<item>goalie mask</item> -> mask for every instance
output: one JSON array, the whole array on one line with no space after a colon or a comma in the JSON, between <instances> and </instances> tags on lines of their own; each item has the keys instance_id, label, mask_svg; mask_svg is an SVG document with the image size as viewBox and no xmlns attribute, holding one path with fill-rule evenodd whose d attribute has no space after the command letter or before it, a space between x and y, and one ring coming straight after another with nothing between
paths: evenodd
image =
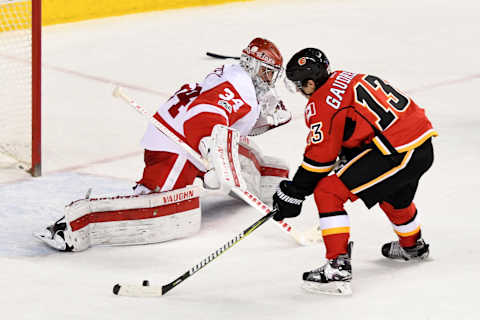
<instances>
[{"instance_id":1,"label":"goalie mask","mask_svg":"<svg viewBox=\"0 0 480 320\"><path fill-rule=\"evenodd\" d=\"M240 60L240 64L249 74L255 87L257 94L265 92L271 88L273 88L282 71L282 67L283 59L281 54L275 45L268 40L261 38L254 38L242 52Z\"/></svg>"}]
</instances>

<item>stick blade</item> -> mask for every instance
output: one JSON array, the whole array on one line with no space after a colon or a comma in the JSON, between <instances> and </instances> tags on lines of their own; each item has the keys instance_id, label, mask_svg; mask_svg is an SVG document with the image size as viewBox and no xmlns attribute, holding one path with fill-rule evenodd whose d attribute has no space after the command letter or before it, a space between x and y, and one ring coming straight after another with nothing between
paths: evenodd
<instances>
[{"instance_id":1,"label":"stick blade","mask_svg":"<svg viewBox=\"0 0 480 320\"><path fill-rule=\"evenodd\" d=\"M240 58L241 57L232 56L228 56L214 53L210 52L206 52L206 55L213 58L222 59L230 59L239 60Z\"/></svg>"},{"instance_id":2,"label":"stick blade","mask_svg":"<svg viewBox=\"0 0 480 320\"><path fill-rule=\"evenodd\" d=\"M118 296L141 297L158 297L163 295L163 290L162 286L156 286L134 285L126 285L116 284L113 288L113 293Z\"/></svg>"}]
</instances>

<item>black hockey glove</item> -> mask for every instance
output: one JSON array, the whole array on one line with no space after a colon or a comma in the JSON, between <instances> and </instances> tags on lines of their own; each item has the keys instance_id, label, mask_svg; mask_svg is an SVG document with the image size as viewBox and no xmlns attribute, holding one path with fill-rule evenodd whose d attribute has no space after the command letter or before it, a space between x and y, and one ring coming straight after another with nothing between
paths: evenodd
<instances>
[{"instance_id":1,"label":"black hockey glove","mask_svg":"<svg viewBox=\"0 0 480 320\"><path fill-rule=\"evenodd\" d=\"M290 218L298 216L301 212L302 204L305 199L304 193L300 192L293 184L292 181L284 180L280 182L280 183L275 194L273 196L273 208L279 211L273 217L274 220L279 221L283 220L285 218Z\"/></svg>"}]
</instances>

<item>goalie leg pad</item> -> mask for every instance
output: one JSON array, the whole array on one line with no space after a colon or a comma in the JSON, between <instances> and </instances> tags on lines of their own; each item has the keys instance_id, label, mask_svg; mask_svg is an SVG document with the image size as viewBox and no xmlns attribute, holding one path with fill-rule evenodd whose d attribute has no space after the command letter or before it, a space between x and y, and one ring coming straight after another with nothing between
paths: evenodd
<instances>
[{"instance_id":1,"label":"goalie leg pad","mask_svg":"<svg viewBox=\"0 0 480 320\"><path fill-rule=\"evenodd\" d=\"M218 186L227 194L234 186L243 190L246 188L246 184L242 176L240 163L238 155L238 143L240 136L239 132L236 130L223 125L215 125L213 129L210 137L202 139L199 148L203 156L206 157L210 165L209 169L213 171L218 181ZM209 184L212 185L211 181Z\"/></svg>"},{"instance_id":2,"label":"goalie leg pad","mask_svg":"<svg viewBox=\"0 0 480 320\"><path fill-rule=\"evenodd\" d=\"M257 196L260 200L270 206L272 206L272 197L275 192L277 187L282 180L288 178L289 174L289 167L283 160L275 157L267 156L263 155L259 148L252 140L247 137L241 136L239 144L239 151L242 174L247 185L247 189Z\"/></svg>"},{"instance_id":3,"label":"goalie leg pad","mask_svg":"<svg viewBox=\"0 0 480 320\"><path fill-rule=\"evenodd\" d=\"M156 243L189 236L200 230L201 220L200 198L201 188L197 186L189 186L185 188L161 193L153 193L146 195L121 196L105 198L82 199L71 203L65 208L66 228L64 235L66 245L73 248L72 251L81 251L95 245L130 245Z\"/></svg>"}]
</instances>

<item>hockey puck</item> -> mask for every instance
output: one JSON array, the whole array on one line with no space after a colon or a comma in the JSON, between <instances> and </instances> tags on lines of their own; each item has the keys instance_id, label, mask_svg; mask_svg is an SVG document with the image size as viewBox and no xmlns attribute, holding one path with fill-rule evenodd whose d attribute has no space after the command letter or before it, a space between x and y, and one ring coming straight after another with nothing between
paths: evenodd
<instances>
[{"instance_id":1,"label":"hockey puck","mask_svg":"<svg viewBox=\"0 0 480 320\"><path fill-rule=\"evenodd\" d=\"M117 285L114 285L113 289L113 293L116 295L118 295L119 292L121 287L120 284L115 284Z\"/></svg>"},{"instance_id":2,"label":"hockey puck","mask_svg":"<svg viewBox=\"0 0 480 320\"><path fill-rule=\"evenodd\" d=\"M148 280L144 280L142 283L143 286L150 286L150 284Z\"/></svg>"}]
</instances>

